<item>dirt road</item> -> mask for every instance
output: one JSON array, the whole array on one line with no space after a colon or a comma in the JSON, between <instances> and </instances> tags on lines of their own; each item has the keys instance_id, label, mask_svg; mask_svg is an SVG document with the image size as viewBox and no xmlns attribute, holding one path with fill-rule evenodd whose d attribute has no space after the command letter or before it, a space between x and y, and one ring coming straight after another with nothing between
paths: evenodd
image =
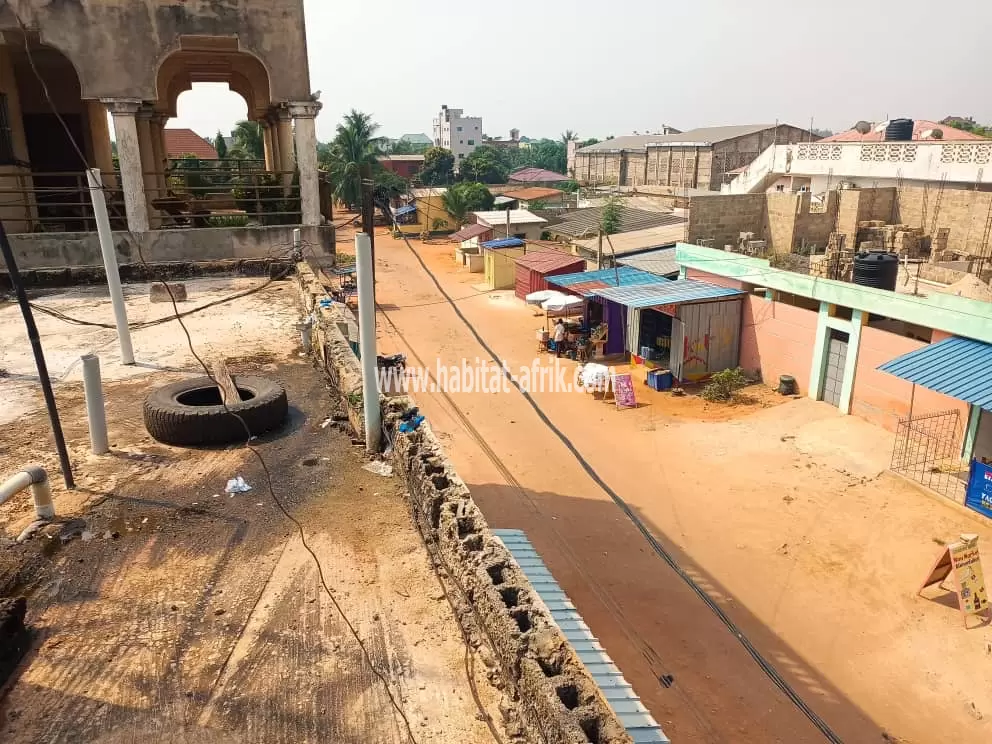
<instances>
[{"instance_id":1,"label":"dirt road","mask_svg":"<svg viewBox=\"0 0 992 744\"><path fill-rule=\"evenodd\" d=\"M728 410L659 395L638 386L641 408L625 411L576 393L536 393L535 400L607 483L620 494L695 580L725 611L809 706L846 742L933 742L935 717L940 718L940 738L979 743L992 736L992 668L986 648L987 630L963 631L958 614L946 605L912 597L940 541L964 531L980 533L992 545L989 526L934 500L884 472L891 443L887 433L807 399ZM717 617L652 550L630 522L518 393L420 393L416 397L492 525L524 529L596 634L672 739L681 742L818 742L826 739L759 667ZM380 346L410 355L409 365L455 364L486 356L403 243L379 234L377 244ZM451 245L428 245L413 243L478 332L514 367L532 363L535 330L545 323L508 292L484 293L480 277L454 268ZM670 688L658 681L665 674L675 678Z\"/></svg>"}]
</instances>

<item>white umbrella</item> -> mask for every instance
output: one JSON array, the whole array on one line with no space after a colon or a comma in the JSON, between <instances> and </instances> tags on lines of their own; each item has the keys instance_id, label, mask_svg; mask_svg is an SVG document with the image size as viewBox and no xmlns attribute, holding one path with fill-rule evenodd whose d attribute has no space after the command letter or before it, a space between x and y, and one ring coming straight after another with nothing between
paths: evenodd
<instances>
[{"instance_id":1,"label":"white umbrella","mask_svg":"<svg viewBox=\"0 0 992 744\"><path fill-rule=\"evenodd\" d=\"M549 299L542 303L541 307L548 312L562 312L575 309L584 303L583 298L565 295Z\"/></svg>"},{"instance_id":2,"label":"white umbrella","mask_svg":"<svg viewBox=\"0 0 992 744\"><path fill-rule=\"evenodd\" d=\"M527 304L540 305L544 302L554 297L563 294L554 290L547 289L545 290L536 291L526 295L525 300Z\"/></svg>"}]
</instances>

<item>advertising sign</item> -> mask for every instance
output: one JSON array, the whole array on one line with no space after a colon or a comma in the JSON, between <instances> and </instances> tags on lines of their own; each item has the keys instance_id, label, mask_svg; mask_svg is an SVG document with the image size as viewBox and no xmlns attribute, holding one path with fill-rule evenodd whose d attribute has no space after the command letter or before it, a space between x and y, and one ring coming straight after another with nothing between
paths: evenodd
<instances>
[{"instance_id":1,"label":"advertising sign","mask_svg":"<svg viewBox=\"0 0 992 744\"><path fill-rule=\"evenodd\" d=\"M612 379L614 395L617 408L636 408L636 402L632 375L627 372L622 374L615 374Z\"/></svg>"},{"instance_id":2,"label":"advertising sign","mask_svg":"<svg viewBox=\"0 0 992 744\"><path fill-rule=\"evenodd\" d=\"M992 519L992 466L986 465L974 459L971 464L969 482L965 502L966 506Z\"/></svg>"}]
</instances>

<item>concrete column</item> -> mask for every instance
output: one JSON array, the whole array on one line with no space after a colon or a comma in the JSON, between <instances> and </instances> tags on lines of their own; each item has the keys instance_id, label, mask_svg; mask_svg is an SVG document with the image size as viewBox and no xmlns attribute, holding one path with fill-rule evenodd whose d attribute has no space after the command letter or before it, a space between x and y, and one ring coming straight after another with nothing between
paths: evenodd
<instances>
[{"instance_id":1,"label":"concrete column","mask_svg":"<svg viewBox=\"0 0 992 744\"><path fill-rule=\"evenodd\" d=\"M842 414L849 414L855 381L861 335L863 327L867 324L869 313L854 309L852 313L852 318L850 326L848 347L844 371L844 376L838 408Z\"/></svg>"},{"instance_id":2,"label":"concrete column","mask_svg":"<svg viewBox=\"0 0 992 744\"><path fill-rule=\"evenodd\" d=\"M142 173L141 154L136 115L142 103L137 100L115 99L101 99L113 116L128 226L133 232L144 232L149 229L148 210Z\"/></svg>"},{"instance_id":3,"label":"concrete column","mask_svg":"<svg viewBox=\"0 0 992 744\"><path fill-rule=\"evenodd\" d=\"M157 191L158 185L156 174L156 169L152 118L154 113L149 109L142 108L137 112L136 119L141 167L149 217L149 225L153 230L161 225L161 219L156 210L151 207L151 201L161 196Z\"/></svg>"},{"instance_id":4,"label":"concrete column","mask_svg":"<svg viewBox=\"0 0 992 744\"><path fill-rule=\"evenodd\" d=\"M166 172L168 165L168 155L165 141L164 128L169 116L161 114L155 114L151 120L151 134L155 176L156 197L165 197L168 186Z\"/></svg>"},{"instance_id":5,"label":"concrete column","mask_svg":"<svg viewBox=\"0 0 992 744\"><path fill-rule=\"evenodd\" d=\"M319 183L317 153L317 142L315 128L315 118L321 107L319 103L313 102L290 104L290 110L295 122L295 141L300 177L300 187L302 222L304 226L320 226L321 217L319 199Z\"/></svg>"},{"instance_id":6,"label":"concrete column","mask_svg":"<svg viewBox=\"0 0 992 744\"><path fill-rule=\"evenodd\" d=\"M115 185L113 156L111 144L111 139L107 114L107 108L100 101L87 101L86 106L89 128L92 142L93 160L93 165L101 171L104 185Z\"/></svg>"},{"instance_id":7,"label":"concrete column","mask_svg":"<svg viewBox=\"0 0 992 744\"><path fill-rule=\"evenodd\" d=\"M291 116L288 109L283 109L278 112L277 127L278 146L280 158L278 170L283 171L290 171L294 170L296 164L294 150L292 124Z\"/></svg>"},{"instance_id":8,"label":"concrete column","mask_svg":"<svg viewBox=\"0 0 992 744\"><path fill-rule=\"evenodd\" d=\"M829 330L828 321L830 314L830 304L821 300L820 305L810 375L808 397L819 401L821 397L821 388L826 365Z\"/></svg>"},{"instance_id":9,"label":"concrete column","mask_svg":"<svg viewBox=\"0 0 992 744\"><path fill-rule=\"evenodd\" d=\"M262 120L260 124L262 128L265 164L265 170L271 171L276 169L275 165L276 159L275 140L272 125L266 120Z\"/></svg>"}]
</instances>

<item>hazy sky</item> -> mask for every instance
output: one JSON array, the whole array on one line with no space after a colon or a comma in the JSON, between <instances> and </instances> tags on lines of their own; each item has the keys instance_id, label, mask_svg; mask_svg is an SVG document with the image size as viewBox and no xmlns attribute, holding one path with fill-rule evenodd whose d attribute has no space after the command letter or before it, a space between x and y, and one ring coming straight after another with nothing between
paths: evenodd
<instances>
[{"instance_id":1,"label":"hazy sky","mask_svg":"<svg viewBox=\"0 0 992 744\"><path fill-rule=\"evenodd\" d=\"M992 123L992 97L986 72L992 5L980 2L952 8L930 0L835 0L829 3L764 0L494 0L428 4L420 0L378 0L373 3L336 0L305 0L312 89L322 90L318 137L329 140L341 115L353 107L373 114L384 135L431 131L432 120L443 103L483 118L486 134L507 136L511 126L532 137L555 137L568 128L586 138L652 130L664 123L685 130L697 126L783 122L842 131L861 119L882 120L888 117L939 118L955 113ZM203 84L179 98L179 116L169 126L188 126L205 135L230 128L247 110L238 95Z\"/></svg>"}]
</instances>

